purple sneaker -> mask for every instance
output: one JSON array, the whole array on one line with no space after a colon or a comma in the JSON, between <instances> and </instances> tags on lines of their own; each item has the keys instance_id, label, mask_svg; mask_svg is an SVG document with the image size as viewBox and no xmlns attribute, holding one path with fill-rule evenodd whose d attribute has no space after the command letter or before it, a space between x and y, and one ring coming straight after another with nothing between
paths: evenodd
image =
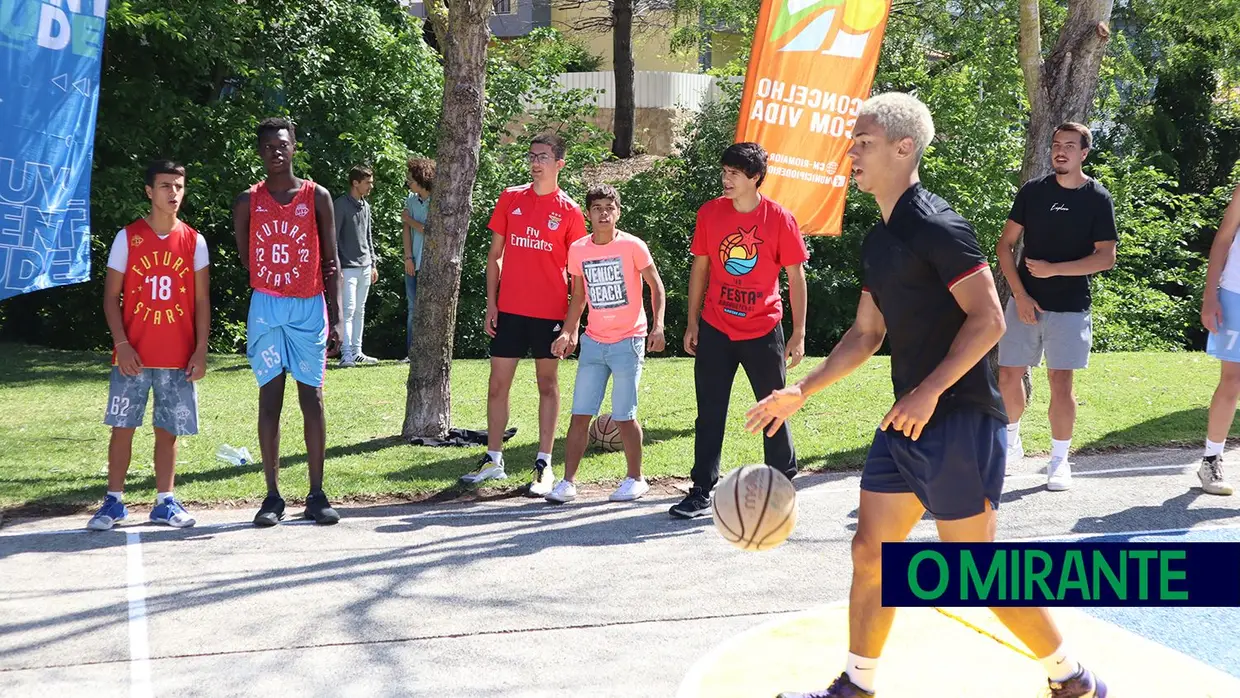
<instances>
[{"instance_id":1,"label":"purple sneaker","mask_svg":"<svg viewBox=\"0 0 1240 698\"><path fill-rule=\"evenodd\" d=\"M1106 698L1108 694L1106 685L1091 672L1082 666L1079 672L1075 675L1062 682L1049 681L1051 698Z\"/></svg>"},{"instance_id":2,"label":"purple sneaker","mask_svg":"<svg viewBox=\"0 0 1240 698\"><path fill-rule=\"evenodd\" d=\"M873 698L876 694L864 690L854 684L845 671L827 689L805 693L789 692L780 693L778 698ZM1065 696L1077 694L1064 694ZM1057 694L1054 698L1060 698ZM1078 694L1084 696L1088 694Z\"/></svg>"}]
</instances>

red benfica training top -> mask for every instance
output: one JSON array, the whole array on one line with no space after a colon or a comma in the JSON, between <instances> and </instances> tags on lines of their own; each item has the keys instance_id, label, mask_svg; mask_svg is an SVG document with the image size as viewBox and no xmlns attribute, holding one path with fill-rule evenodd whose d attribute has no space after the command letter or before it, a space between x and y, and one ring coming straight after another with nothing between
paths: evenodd
<instances>
[{"instance_id":1,"label":"red benfica training top","mask_svg":"<svg viewBox=\"0 0 1240 698\"><path fill-rule=\"evenodd\" d=\"M307 298L324 293L321 265L321 256L315 206L316 184L306 179L290 204L281 205L271 195L265 181L250 187L250 231L249 254L250 284L253 289L277 296Z\"/></svg>"},{"instance_id":2,"label":"red benfica training top","mask_svg":"<svg viewBox=\"0 0 1240 698\"><path fill-rule=\"evenodd\" d=\"M587 235L584 216L580 206L561 190L540 196L534 192L532 183L506 189L499 198L488 226L505 240L497 307L500 312L535 318L563 321L567 315L569 290L567 268L568 251L571 244Z\"/></svg>"},{"instance_id":3,"label":"red benfica training top","mask_svg":"<svg viewBox=\"0 0 1240 698\"><path fill-rule=\"evenodd\" d=\"M196 279L194 265L198 233L181 221L168 236L161 239L143 218L126 227L128 250L127 264L124 273L122 313L127 340L137 352L145 368L160 369L185 369L196 345L196 329L194 320ZM114 349L113 366L118 362Z\"/></svg>"}]
</instances>

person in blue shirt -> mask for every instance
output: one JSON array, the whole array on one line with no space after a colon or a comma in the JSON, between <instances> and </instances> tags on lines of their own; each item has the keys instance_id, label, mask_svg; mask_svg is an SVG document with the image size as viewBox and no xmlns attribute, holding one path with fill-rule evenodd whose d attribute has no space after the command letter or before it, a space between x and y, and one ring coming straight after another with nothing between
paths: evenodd
<instances>
[{"instance_id":1,"label":"person in blue shirt","mask_svg":"<svg viewBox=\"0 0 1240 698\"><path fill-rule=\"evenodd\" d=\"M426 224L429 213L431 192L435 173L435 161L424 158L411 158L407 164L407 185L410 191L402 211L405 278L407 301L407 334L406 355L402 362L408 362L408 356L412 341L413 329L414 305L416 294L418 272L421 268L423 244Z\"/></svg>"}]
</instances>

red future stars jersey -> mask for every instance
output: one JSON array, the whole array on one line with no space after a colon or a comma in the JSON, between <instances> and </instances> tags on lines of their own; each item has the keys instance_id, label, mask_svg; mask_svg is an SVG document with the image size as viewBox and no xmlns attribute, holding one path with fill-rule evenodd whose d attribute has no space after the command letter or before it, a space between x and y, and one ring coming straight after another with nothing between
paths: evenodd
<instances>
[{"instance_id":1,"label":"red future stars jersey","mask_svg":"<svg viewBox=\"0 0 1240 698\"><path fill-rule=\"evenodd\" d=\"M568 309L568 291L567 259L569 247L576 241L587 235L584 216L579 205L561 190L539 196L530 184L508 188L500 195L489 224L491 231L505 238L500 286L497 305L500 312L541 319L564 320Z\"/></svg>"},{"instance_id":2,"label":"red future stars jersey","mask_svg":"<svg viewBox=\"0 0 1240 698\"><path fill-rule=\"evenodd\" d=\"M322 294L324 289L321 267L321 256L315 206L315 184L307 179L290 203L282 206L272 197L265 182L256 183L250 190L250 236L249 253L250 283L252 288L272 295L306 298Z\"/></svg>"},{"instance_id":3,"label":"red future stars jersey","mask_svg":"<svg viewBox=\"0 0 1240 698\"><path fill-rule=\"evenodd\" d=\"M182 369L187 366L196 345L196 329L194 320L196 284L194 265L198 233L182 222L162 240L143 218L126 227L128 250L127 264L124 272L122 312L126 338L138 354L145 369ZM116 354L114 350L112 363L116 365Z\"/></svg>"}]
</instances>

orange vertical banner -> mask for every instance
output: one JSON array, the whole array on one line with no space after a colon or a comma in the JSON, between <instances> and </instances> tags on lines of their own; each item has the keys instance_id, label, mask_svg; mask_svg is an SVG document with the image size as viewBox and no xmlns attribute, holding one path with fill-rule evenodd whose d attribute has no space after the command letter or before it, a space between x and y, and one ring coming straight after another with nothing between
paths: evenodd
<instances>
[{"instance_id":1,"label":"orange vertical banner","mask_svg":"<svg viewBox=\"0 0 1240 698\"><path fill-rule=\"evenodd\" d=\"M840 235L851 164L847 155L858 110L871 91L890 7L890 0L763 0L756 30L741 103L736 140L758 142L768 151L768 173L761 192L792 211L805 235Z\"/></svg>"}]
</instances>

